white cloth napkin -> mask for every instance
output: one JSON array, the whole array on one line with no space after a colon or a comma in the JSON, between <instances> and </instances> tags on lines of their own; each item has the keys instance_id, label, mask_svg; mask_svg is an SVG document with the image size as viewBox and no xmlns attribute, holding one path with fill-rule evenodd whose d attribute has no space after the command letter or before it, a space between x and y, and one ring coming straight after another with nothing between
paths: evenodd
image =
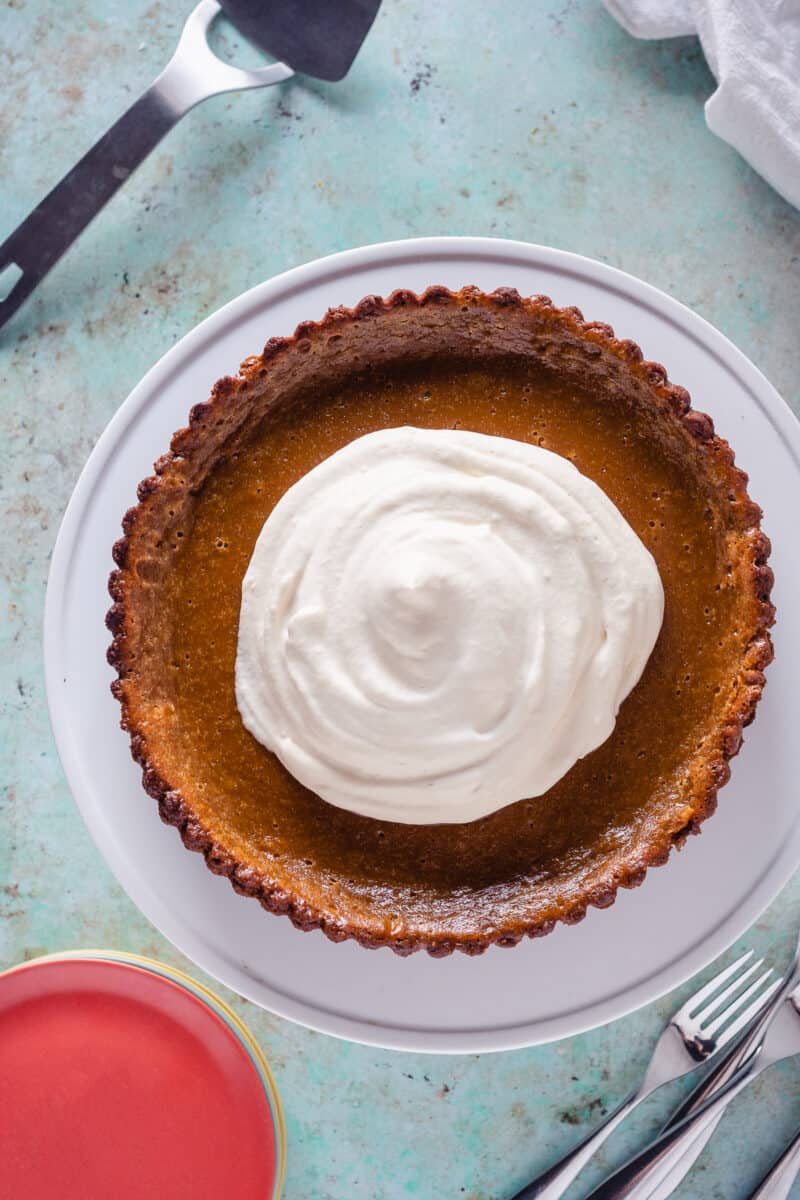
<instances>
[{"instance_id":1,"label":"white cloth napkin","mask_svg":"<svg viewBox=\"0 0 800 1200\"><path fill-rule=\"evenodd\" d=\"M704 106L708 127L734 147L780 194L800 208L800 0L603 0L608 10L630 34L645 39L697 34L719 86Z\"/></svg>"}]
</instances>

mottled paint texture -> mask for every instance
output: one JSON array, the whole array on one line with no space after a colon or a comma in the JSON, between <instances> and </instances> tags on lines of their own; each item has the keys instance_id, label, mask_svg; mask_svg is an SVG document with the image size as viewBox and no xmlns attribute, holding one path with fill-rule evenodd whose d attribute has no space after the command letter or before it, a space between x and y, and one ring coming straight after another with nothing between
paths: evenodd
<instances>
[{"instance_id":1,"label":"mottled paint texture","mask_svg":"<svg viewBox=\"0 0 800 1200\"><path fill-rule=\"evenodd\" d=\"M695 40L635 43L614 24L597 0L447 0L388 0L348 80L338 85L297 82L266 92L216 99L197 109L173 132L0 336L0 525L2 713L0 740L0 967L56 948L117 946L188 966L133 908L98 857L70 798L53 747L43 696L40 628L49 554L72 486L100 431L142 373L201 318L249 286L304 260L361 243L422 234L491 234L531 240L586 253L646 278L699 311L742 346L797 410L800 217L704 126L702 106L714 84ZM233 999L272 1060L286 1108L290 1141L286 1200L503 1199L574 1141L637 1081L664 1019L691 986L621 1022L554 1046L493 1056L444 1058L392 1053L346 1044L303 1030ZM0 234L2 238L151 79L167 59L191 0L5 0L0 11ZM800 1119L800 1065L770 1071L736 1107L678 1195L685 1200L742 1199ZM800 881L795 881L743 941L785 962L800 915ZM619 1132L569 1195L577 1198L657 1123L674 1088ZM256 58L230 28L219 31L216 43L239 62Z\"/></svg>"}]
</instances>

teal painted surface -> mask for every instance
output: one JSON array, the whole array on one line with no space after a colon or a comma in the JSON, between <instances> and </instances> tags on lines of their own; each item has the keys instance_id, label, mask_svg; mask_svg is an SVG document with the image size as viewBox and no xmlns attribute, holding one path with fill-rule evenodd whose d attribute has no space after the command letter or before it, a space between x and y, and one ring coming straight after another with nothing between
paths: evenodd
<instances>
[{"instance_id":1,"label":"teal painted surface","mask_svg":"<svg viewBox=\"0 0 800 1200\"><path fill-rule=\"evenodd\" d=\"M186 117L0 336L0 548L2 703L0 742L0 967L51 950L87 945L120 947L188 966L131 906L97 855L70 799L54 750L43 696L40 626L49 555L71 487L101 429L144 371L200 319L242 290L291 265L359 243L422 234L491 234L531 240L586 253L644 277L703 313L754 359L797 411L800 218L704 127L701 105L714 85L695 40L637 44L618 29L596 0L387 2L351 76L341 85L302 84L211 101ZM302 1030L234 999L271 1059L284 1100L290 1137L286 1200L503 1199L573 1142L637 1081L664 1019L690 987L623 1021L553 1046L494 1056L446 1058L397 1054L346 1044ZM189 4L140 0L9 0L0 14L0 240L155 75L168 57ZM773 1070L741 1101L678 1194L684 1200L742 1199L800 1119L800 1064ZM785 962L800 917L798 878L743 941ZM569 1196L577 1198L654 1127L674 1089L619 1132ZM230 31L219 38L227 51L252 56Z\"/></svg>"}]
</instances>

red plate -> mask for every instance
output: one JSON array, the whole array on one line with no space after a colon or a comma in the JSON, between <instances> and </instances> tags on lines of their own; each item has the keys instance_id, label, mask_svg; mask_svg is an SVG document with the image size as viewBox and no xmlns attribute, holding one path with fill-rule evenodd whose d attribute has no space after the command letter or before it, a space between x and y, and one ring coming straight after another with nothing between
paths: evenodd
<instances>
[{"instance_id":1,"label":"red plate","mask_svg":"<svg viewBox=\"0 0 800 1200\"><path fill-rule=\"evenodd\" d=\"M223 1020L195 995L170 980L136 966L92 959L70 959L38 963L0 976L0 1195L18 1200L84 1200L108 1196L117 1200L212 1200L235 1195L238 1200L271 1200L276 1176L276 1132L264 1085L246 1049Z\"/></svg>"}]
</instances>

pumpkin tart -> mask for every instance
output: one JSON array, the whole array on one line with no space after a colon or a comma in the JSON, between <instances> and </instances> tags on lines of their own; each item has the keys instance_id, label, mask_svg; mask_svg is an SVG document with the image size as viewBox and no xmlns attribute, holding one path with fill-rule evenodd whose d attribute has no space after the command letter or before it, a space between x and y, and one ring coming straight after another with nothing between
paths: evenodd
<instances>
[{"instance_id":1,"label":"pumpkin tart","mask_svg":"<svg viewBox=\"0 0 800 1200\"><path fill-rule=\"evenodd\" d=\"M140 490L113 551L110 662L119 675L112 685L146 789L188 848L202 853L209 868L299 928L406 954L422 948L435 956L507 946L584 918L588 906L609 907L620 887L635 887L712 814L764 685L764 669L772 657L769 543L730 448L660 365L645 361L639 348L573 308L557 309L547 297L431 287L421 297L405 290L328 312L323 321L302 323L290 338L275 338L196 406ZM412 825L375 820L334 807L303 787L243 726L235 701L234 672L242 581L263 522L288 488L325 458L364 433L399 425L464 429L530 442L566 456L605 491L656 559L665 593L664 625L641 679L622 704L613 734L545 793L466 824Z\"/></svg>"}]
</instances>

